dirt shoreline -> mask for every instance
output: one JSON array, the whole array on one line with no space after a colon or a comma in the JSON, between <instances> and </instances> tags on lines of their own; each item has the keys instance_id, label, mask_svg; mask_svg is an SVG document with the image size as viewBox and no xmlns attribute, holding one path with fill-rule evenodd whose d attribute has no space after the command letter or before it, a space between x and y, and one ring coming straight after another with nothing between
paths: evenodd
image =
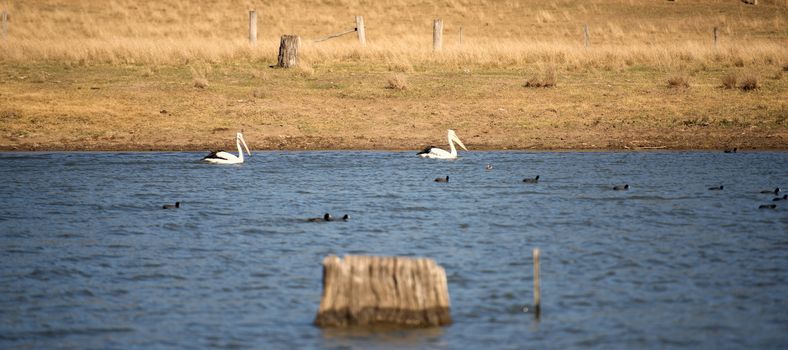
<instances>
[{"instance_id":1,"label":"dirt shoreline","mask_svg":"<svg viewBox=\"0 0 788 350\"><path fill-rule=\"evenodd\" d=\"M704 137L681 138L676 136L645 139L640 135L637 141L626 137L605 139L593 138L579 138L568 142L567 138L528 143L500 142L464 142L470 151L510 150L515 151L661 151L718 150L736 147L740 150L777 151L788 151L787 135L779 134L742 137L740 132L724 135L715 134ZM366 139L360 140L348 137L290 136L279 136L256 139L247 138L251 150L262 151L287 150L292 151L351 150L388 151L419 150L429 143L440 147L444 146L433 140L393 138ZM106 140L72 142L43 142L0 144L0 152L53 151L77 152L84 151L134 152L155 151L165 152L176 151L192 152L222 149L230 150L234 148L231 142L217 142L167 143L160 141L115 142ZM729 140L724 143L719 140Z\"/></svg>"}]
</instances>

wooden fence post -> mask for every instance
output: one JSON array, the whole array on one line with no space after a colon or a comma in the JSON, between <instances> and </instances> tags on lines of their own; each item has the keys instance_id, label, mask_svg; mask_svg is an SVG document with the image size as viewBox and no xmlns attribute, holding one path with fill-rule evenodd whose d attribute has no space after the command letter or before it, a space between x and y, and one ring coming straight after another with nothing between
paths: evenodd
<instances>
[{"instance_id":1,"label":"wooden fence post","mask_svg":"<svg viewBox=\"0 0 788 350\"><path fill-rule=\"evenodd\" d=\"M2 36L3 40L6 40L8 27L7 23L8 21L8 14L4 9L0 15L0 20L2 23Z\"/></svg>"},{"instance_id":2,"label":"wooden fence post","mask_svg":"<svg viewBox=\"0 0 788 350\"><path fill-rule=\"evenodd\" d=\"M300 37L293 35L282 35L281 37L279 50L277 67L286 68L292 67L298 65L298 51L300 44Z\"/></svg>"},{"instance_id":3,"label":"wooden fence post","mask_svg":"<svg viewBox=\"0 0 788 350\"><path fill-rule=\"evenodd\" d=\"M716 49L718 46L718 29L719 28L715 27L713 29L713 38L714 48Z\"/></svg>"},{"instance_id":4,"label":"wooden fence post","mask_svg":"<svg viewBox=\"0 0 788 350\"><path fill-rule=\"evenodd\" d=\"M250 10L249 13L249 40L251 45L256 45L257 37L257 17L256 10Z\"/></svg>"},{"instance_id":5,"label":"wooden fence post","mask_svg":"<svg viewBox=\"0 0 788 350\"><path fill-rule=\"evenodd\" d=\"M443 23L441 19L435 19L434 21L433 32L433 47L434 51L438 51L442 49L442 45Z\"/></svg>"},{"instance_id":6,"label":"wooden fence post","mask_svg":"<svg viewBox=\"0 0 788 350\"><path fill-rule=\"evenodd\" d=\"M540 283L540 252L539 248L533 248L534 272L534 306L533 304L535 316L538 319L540 316L540 304L541 300Z\"/></svg>"},{"instance_id":7,"label":"wooden fence post","mask_svg":"<svg viewBox=\"0 0 788 350\"><path fill-rule=\"evenodd\" d=\"M463 29L461 26L459 29L459 43L461 47L463 43Z\"/></svg>"},{"instance_id":8,"label":"wooden fence post","mask_svg":"<svg viewBox=\"0 0 788 350\"><path fill-rule=\"evenodd\" d=\"M589 31L587 23L585 26L584 24L584 44L585 48L588 48L589 46Z\"/></svg>"},{"instance_id":9,"label":"wooden fence post","mask_svg":"<svg viewBox=\"0 0 788 350\"><path fill-rule=\"evenodd\" d=\"M356 21L356 30L358 35L358 39L362 47L366 46L365 29L363 17L364 16L357 16L355 17Z\"/></svg>"}]
</instances>

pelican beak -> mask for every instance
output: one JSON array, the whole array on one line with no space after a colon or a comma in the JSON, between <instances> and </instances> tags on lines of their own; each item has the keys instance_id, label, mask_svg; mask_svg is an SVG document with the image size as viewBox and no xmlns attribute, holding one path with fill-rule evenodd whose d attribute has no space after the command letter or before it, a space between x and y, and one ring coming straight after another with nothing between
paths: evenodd
<instances>
[{"instance_id":1,"label":"pelican beak","mask_svg":"<svg viewBox=\"0 0 788 350\"><path fill-rule=\"evenodd\" d=\"M247 153L250 157L251 155L251 154L248 147L242 134L239 134L239 139L240 137L241 142L246 150Z\"/></svg>"},{"instance_id":2,"label":"pelican beak","mask_svg":"<svg viewBox=\"0 0 788 350\"><path fill-rule=\"evenodd\" d=\"M461 147L465 150L468 151L468 150L464 145L460 139L455 135L453 133L452 138L460 147Z\"/></svg>"}]
</instances>

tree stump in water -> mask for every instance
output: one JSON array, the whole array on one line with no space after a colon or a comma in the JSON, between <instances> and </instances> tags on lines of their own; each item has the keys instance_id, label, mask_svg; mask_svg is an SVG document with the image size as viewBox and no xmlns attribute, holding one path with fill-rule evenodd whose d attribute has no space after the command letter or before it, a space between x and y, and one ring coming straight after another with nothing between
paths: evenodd
<instances>
[{"instance_id":1,"label":"tree stump in water","mask_svg":"<svg viewBox=\"0 0 788 350\"><path fill-rule=\"evenodd\" d=\"M323 293L315 324L322 327L340 326L389 325L398 325L414 327L441 326L451 324L449 296L445 271L431 259L423 258L355 256L345 256L344 260L332 255L325 258L323 262Z\"/></svg>"},{"instance_id":2,"label":"tree stump in water","mask_svg":"<svg viewBox=\"0 0 788 350\"><path fill-rule=\"evenodd\" d=\"M300 37L293 35L283 35L281 38L279 50L278 61L277 67L286 68L292 67L297 65L298 61L298 49L300 45Z\"/></svg>"}]
</instances>

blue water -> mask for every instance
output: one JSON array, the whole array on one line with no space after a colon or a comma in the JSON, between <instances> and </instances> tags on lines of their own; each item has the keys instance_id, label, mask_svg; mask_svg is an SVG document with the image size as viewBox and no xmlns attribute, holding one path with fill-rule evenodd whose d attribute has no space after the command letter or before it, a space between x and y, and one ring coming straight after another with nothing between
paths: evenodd
<instances>
[{"instance_id":1,"label":"blue water","mask_svg":"<svg viewBox=\"0 0 788 350\"><path fill-rule=\"evenodd\" d=\"M584 153L468 152L455 161L422 160L410 152L257 152L241 166L210 165L198 163L199 153L0 153L0 250L0 349L55 349L256 348L275 349L316 348L502 348L788 348L788 202L772 202L773 195L759 193L762 189L788 188L788 156L785 152L725 153L711 152ZM450 327L404 331L324 330L312 325L321 297L321 261L328 254L406 255L432 257L447 270L454 322ZM542 318L538 321L521 309L532 301L532 248L542 249ZM349 222L311 223L304 219L328 213L352 216ZM161 205L182 201L179 210L162 210ZM630 183L630 191L612 191L612 185ZM542 175L536 185L522 183L523 178ZM779 204L775 210L758 209L759 204ZM448 175L450 183L435 183L434 178ZM724 185L724 191L709 191L707 187Z\"/></svg>"}]
</instances>

